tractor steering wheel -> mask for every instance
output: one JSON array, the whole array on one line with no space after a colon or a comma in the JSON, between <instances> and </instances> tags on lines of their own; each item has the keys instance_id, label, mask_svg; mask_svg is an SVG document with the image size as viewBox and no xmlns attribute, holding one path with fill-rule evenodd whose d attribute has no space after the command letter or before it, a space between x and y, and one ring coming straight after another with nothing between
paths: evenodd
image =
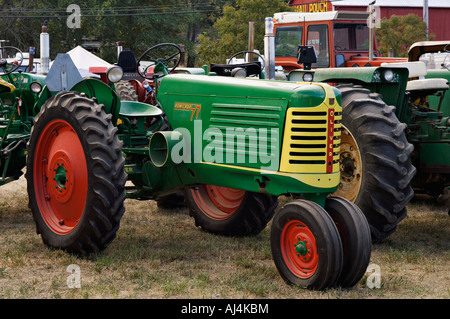
<instances>
[{"instance_id":1,"label":"tractor steering wheel","mask_svg":"<svg viewBox=\"0 0 450 319\"><path fill-rule=\"evenodd\" d=\"M137 65L137 72L143 77L150 80L164 76L170 74L180 64L182 56L182 52L179 46L175 44L171 43L161 43L150 48L145 51L138 60ZM141 66L141 61L146 60L151 61L150 65L145 66ZM153 67L153 72L149 72L152 67ZM155 56L159 56L159 58L155 58Z\"/></svg>"},{"instance_id":2,"label":"tractor steering wheel","mask_svg":"<svg viewBox=\"0 0 450 319\"><path fill-rule=\"evenodd\" d=\"M22 65L23 59L23 55L22 51L15 47L10 46L0 47L0 76L2 76L7 75L15 71ZM17 53L19 53L21 58L17 58Z\"/></svg>"},{"instance_id":3,"label":"tractor steering wheel","mask_svg":"<svg viewBox=\"0 0 450 319\"><path fill-rule=\"evenodd\" d=\"M231 60L235 57L241 54L246 54L246 53L258 55L257 56L262 59L262 66L261 71L263 71L265 66L265 62L264 57L260 54L256 52L252 51L245 50L247 51L241 51L237 53L236 53L230 57L227 61L228 64L230 64ZM250 63L253 61L249 61L246 63Z\"/></svg>"}]
</instances>

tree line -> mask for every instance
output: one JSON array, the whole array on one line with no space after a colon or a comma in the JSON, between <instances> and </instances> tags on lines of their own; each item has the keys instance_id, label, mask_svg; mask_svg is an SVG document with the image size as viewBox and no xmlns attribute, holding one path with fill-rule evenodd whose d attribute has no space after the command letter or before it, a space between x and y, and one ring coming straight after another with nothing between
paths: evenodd
<instances>
[{"instance_id":1,"label":"tree line","mask_svg":"<svg viewBox=\"0 0 450 319\"><path fill-rule=\"evenodd\" d=\"M154 0L150 1L136 0L77 0L76 4L80 9L81 14L79 27L69 27L68 21L74 18L73 13L66 9L75 2L71 0L45 0L41 1L27 0L0 0L0 40L7 40L9 45L16 46L26 53L29 47L35 47L39 53L39 36L42 24L46 21L50 38L50 47L51 58L55 58L57 53L66 52L90 40L98 41L101 45L97 55L111 63L117 62L116 42L122 42L124 48L132 50L137 57L148 48L159 43L174 43L183 45L187 55L186 64L191 67L215 62L224 63L225 59L237 52L248 49L248 25L250 21L254 22L254 47L263 53L264 24L265 17L273 16L274 12L293 11L286 1L278 0ZM382 48L386 51L392 45L402 43L404 49L410 41L416 40L422 26L417 19L413 20L409 16L409 20L396 20L392 24L382 20L382 26L377 32L377 37L381 40ZM395 47L396 54L401 55L400 49ZM406 40L399 40L397 36L403 36ZM414 35L407 38L410 32Z\"/></svg>"},{"instance_id":2,"label":"tree line","mask_svg":"<svg viewBox=\"0 0 450 319\"><path fill-rule=\"evenodd\" d=\"M198 66L206 62L216 61L224 62L224 57L229 56L236 52L247 49L249 19L255 21L255 43L261 51L264 32L264 18L278 11L289 11L286 1L274 0L154 0L150 1L134 0L110 0L106 1L92 0L79 0L75 2L81 8L80 28L68 28L67 21L73 18L66 10L73 0L42 1L26 0L0 0L0 40L8 40L9 45L15 46L26 52L29 47L35 47L39 53L39 36L42 25L46 20L50 36L51 58L55 58L57 53L66 52L88 40L95 40L101 43L100 51L95 53L110 63L116 62L117 57L116 42L122 42L124 48L132 50L138 56L149 47L159 43L169 42L183 45L186 52L188 66ZM227 38L226 42L221 42L220 37Z\"/></svg>"}]
</instances>

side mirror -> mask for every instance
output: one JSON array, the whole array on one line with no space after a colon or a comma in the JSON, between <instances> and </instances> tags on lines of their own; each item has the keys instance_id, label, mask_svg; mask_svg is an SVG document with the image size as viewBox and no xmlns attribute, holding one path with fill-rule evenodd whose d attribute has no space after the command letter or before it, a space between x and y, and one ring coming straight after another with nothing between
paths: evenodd
<instances>
[{"instance_id":1,"label":"side mirror","mask_svg":"<svg viewBox=\"0 0 450 319\"><path fill-rule=\"evenodd\" d=\"M343 67L345 63L345 59L343 54L336 54L335 59L336 67Z\"/></svg>"},{"instance_id":2,"label":"side mirror","mask_svg":"<svg viewBox=\"0 0 450 319\"><path fill-rule=\"evenodd\" d=\"M305 71L306 70L311 70L311 64L317 62L317 55L314 47L312 46L299 46L297 56L298 64L302 64L303 63Z\"/></svg>"}]
</instances>

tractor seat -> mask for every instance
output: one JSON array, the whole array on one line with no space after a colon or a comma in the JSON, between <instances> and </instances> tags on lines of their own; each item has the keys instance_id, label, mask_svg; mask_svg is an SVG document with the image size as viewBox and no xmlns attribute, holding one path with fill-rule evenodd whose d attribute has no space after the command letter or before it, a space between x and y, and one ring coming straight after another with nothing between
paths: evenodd
<instances>
[{"instance_id":1,"label":"tractor seat","mask_svg":"<svg viewBox=\"0 0 450 319\"><path fill-rule=\"evenodd\" d=\"M211 64L210 68L210 72L215 72L217 75L222 76L231 76L233 69L238 68L242 68L246 70L247 76L256 75L260 76L262 68L262 67L260 62L248 62L250 63L232 64Z\"/></svg>"},{"instance_id":2,"label":"tractor seat","mask_svg":"<svg viewBox=\"0 0 450 319\"><path fill-rule=\"evenodd\" d=\"M159 116L163 113L162 110L155 106L145 103L138 102L134 101L121 101L120 106L120 111L118 115L128 117L148 117Z\"/></svg>"},{"instance_id":3,"label":"tractor seat","mask_svg":"<svg viewBox=\"0 0 450 319\"><path fill-rule=\"evenodd\" d=\"M10 93L14 92L15 88L16 87L12 84L0 78L0 93Z\"/></svg>"},{"instance_id":4,"label":"tractor seat","mask_svg":"<svg viewBox=\"0 0 450 319\"><path fill-rule=\"evenodd\" d=\"M137 61L135 56L133 52L131 51L121 51L119 55L117 64L122 68L124 73L136 72L137 68Z\"/></svg>"},{"instance_id":5,"label":"tractor seat","mask_svg":"<svg viewBox=\"0 0 450 319\"><path fill-rule=\"evenodd\" d=\"M408 81L406 89L408 91L425 91L434 90L436 91L441 90L445 90L449 89L449 84L448 80L439 78L431 78L429 79L425 79Z\"/></svg>"}]
</instances>

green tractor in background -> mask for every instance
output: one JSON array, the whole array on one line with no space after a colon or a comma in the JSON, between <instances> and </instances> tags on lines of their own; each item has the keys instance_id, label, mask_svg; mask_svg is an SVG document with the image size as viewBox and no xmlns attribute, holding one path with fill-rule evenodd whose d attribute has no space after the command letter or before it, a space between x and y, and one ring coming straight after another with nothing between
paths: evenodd
<instances>
[{"instance_id":1,"label":"green tractor in background","mask_svg":"<svg viewBox=\"0 0 450 319\"><path fill-rule=\"evenodd\" d=\"M413 159L415 165L418 169L418 173L413 182L413 187L416 192L431 194L438 197L438 201L446 207L450 216L450 95L448 91L450 80L450 41L427 41L413 44L410 48L408 60L412 62L419 61L427 65L426 73L423 78L415 81L409 81L407 90L410 94L409 102L410 108L410 118L407 123L410 130L409 138L416 148Z\"/></svg>"},{"instance_id":2,"label":"green tractor in background","mask_svg":"<svg viewBox=\"0 0 450 319\"><path fill-rule=\"evenodd\" d=\"M450 110L448 87L449 73L448 68L436 63L438 70L426 69L423 62L417 63L421 54L437 52L443 56L441 62L445 60L449 41L420 43L411 46L409 58L377 57L370 13L374 9L369 7L369 12L285 13L276 13L273 18L274 30L269 34L274 37L274 58L276 66L283 67L285 72L278 72L280 79L284 78L290 81L316 81L336 85L342 93L343 120L341 152L341 182L337 194L357 203L365 213L371 226L373 241L381 241L394 231L397 225L406 215L406 205L413 196L413 192L440 195L439 199L450 210L449 193L450 177L449 129L448 118ZM304 47L314 47L316 59L312 64L313 70L303 70L298 60L299 46Z\"/></svg>"},{"instance_id":3,"label":"green tractor in background","mask_svg":"<svg viewBox=\"0 0 450 319\"><path fill-rule=\"evenodd\" d=\"M341 91L343 112L341 153L340 157L341 171L341 181L336 195L344 197L356 203L365 213L372 230L372 236L375 241L382 240L395 230L397 225L406 215L406 205L413 196L413 191L438 196L438 200L450 210L449 192L450 180L450 96L447 92L449 88L450 72L447 66L435 70L427 69L424 61L418 61L421 54L433 52L441 52L444 64L450 54L447 49L449 42L419 43L412 46L410 52L410 61L398 63L383 63L378 67L348 68L333 68L309 70L292 70L287 77L289 81L298 81L308 78L318 82L333 84Z\"/></svg>"},{"instance_id":4,"label":"green tractor in background","mask_svg":"<svg viewBox=\"0 0 450 319\"><path fill-rule=\"evenodd\" d=\"M46 77L16 72L7 58L0 60L1 68L0 97L2 113L2 159L3 183L17 178L25 166L29 203L38 232L46 245L78 254L87 254L104 250L115 237L119 228L126 198L149 200L183 191L197 226L207 231L224 235L255 235L261 231L273 217L270 240L274 262L282 278L288 283L312 289L325 289L329 287L352 287L363 277L369 262L371 251L371 233L365 216L355 204L343 198L329 195L337 190L340 178L339 159L341 132L341 94L337 89L323 83L296 83L227 78L211 74L200 76L173 74L180 60L181 49L173 44L161 44L148 49L142 57L155 64L151 73L144 71L143 75L155 82L156 106L134 101L120 101L114 86L122 77L121 68L108 69L108 84L96 79L82 79L67 54L59 54ZM288 195L294 198L275 213L279 195Z\"/></svg>"}]
</instances>

